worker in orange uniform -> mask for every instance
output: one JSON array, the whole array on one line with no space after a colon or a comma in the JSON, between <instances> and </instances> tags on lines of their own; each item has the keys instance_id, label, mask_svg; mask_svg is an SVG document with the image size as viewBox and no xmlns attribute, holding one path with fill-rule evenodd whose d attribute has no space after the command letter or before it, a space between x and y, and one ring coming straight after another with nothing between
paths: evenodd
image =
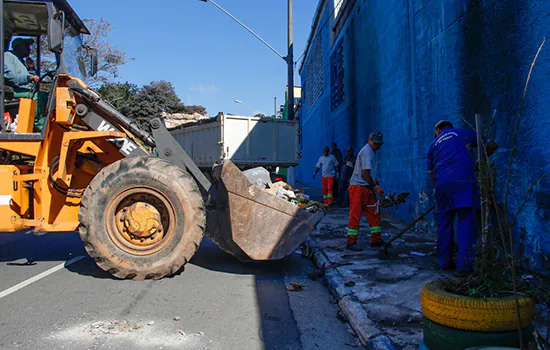
<instances>
[{"instance_id":1,"label":"worker in orange uniform","mask_svg":"<svg viewBox=\"0 0 550 350\"><path fill-rule=\"evenodd\" d=\"M328 205L333 205L333 189L335 176L336 176L339 164L337 160L333 154L329 154L329 147L324 145L323 151L323 155L319 159L316 166L316 169L313 174L313 178L315 179L316 175L321 168L322 170L322 189L323 193L324 203Z\"/></svg>"},{"instance_id":2,"label":"worker in orange uniform","mask_svg":"<svg viewBox=\"0 0 550 350\"><path fill-rule=\"evenodd\" d=\"M360 151L357 157L349 188L350 206L350 212L348 226L347 244L346 248L350 250L361 250L357 245L358 235L362 212L366 217L370 228L371 238L371 247L379 247L384 243L382 239L381 230L381 215L378 211L376 205L377 199L376 194L382 195L384 192L373 178L371 173L375 167L375 152L379 150L383 143L383 136L381 132L372 132L369 136L368 142Z\"/></svg>"}]
</instances>

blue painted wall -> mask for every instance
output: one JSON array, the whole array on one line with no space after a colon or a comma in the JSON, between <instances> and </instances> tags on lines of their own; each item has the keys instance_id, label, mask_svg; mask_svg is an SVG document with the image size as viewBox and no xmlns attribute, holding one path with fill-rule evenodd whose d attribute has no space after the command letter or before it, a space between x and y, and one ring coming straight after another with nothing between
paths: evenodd
<instances>
[{"instance_id":1,"label":"blue painted wall","mask_svg":"<svg viewBox=\"0 0 550 350\"><path fill-rule=\"evenodd\" d=\"M431 205L432 188L425 170L426 152L433 138L433 126L439 119L449 119L458 126L467 127L476 112L481 113L487 125L494 118L493 137L501 148L495 156L498 192L503 203L513 131L527 76L533 59L545 35L550 35L550 2L545 0L504 0L496 2L469 0L368 0L357 0L337 38L333 39L330 0L326 0L327 6L320 6L320 18L301 71L301 77L304 96L300 117L302 132L302 158L297 171L297 179L304 184L321 186L310 178L323 145L336 140L342 150L351 144L357 150L363 146L372 130L381 130L387 141L379 153L379 176L382 185L388 192L412 192L410 202L393 213L408 221ZM535 179L550 171L550 42L541 51L532 75L522 112L517 147L513 163L508 210L513 216L523 201L528 188ZM520 241L519 250L527 264L544 272L550 269L550 177L538 183L517 222L516 238ZM338 40L344 40L344 55L345 97L343 103L331 111L330 56ZM323 93L316 99L308 98L316 57L312 48L317 40L322 40Z\"/></svg>"}]
</instances>

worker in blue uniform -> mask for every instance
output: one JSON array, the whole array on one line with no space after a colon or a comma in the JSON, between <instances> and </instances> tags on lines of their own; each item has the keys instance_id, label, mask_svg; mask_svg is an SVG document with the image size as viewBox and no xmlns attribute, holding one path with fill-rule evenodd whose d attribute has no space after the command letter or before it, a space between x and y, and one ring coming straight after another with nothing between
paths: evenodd
<instances>
[{"instance_id":1,"label":"worker in blue uniform","mask_svg":"<svg viewBox=\"0 0 550 350\"><path fill-rule=\"evenodd\" d=\"M472 262L475 255L474 246L477 240L476 233L476 213L480 206L479 190L474 168L474 163L470 151L470 147L477 147L477 135L475 131L455 128L451 122L443 120L435 125L436 137L427 154L428 162L427 166L435 189L438 239L437 238L438 265L441 269L450 270L455 269L461 272L467 272L472 270ZM454 243L454 221L457 217L458 239L458 249L456 259L456 265L453 259Z\"/></svg>"}]
</instances>

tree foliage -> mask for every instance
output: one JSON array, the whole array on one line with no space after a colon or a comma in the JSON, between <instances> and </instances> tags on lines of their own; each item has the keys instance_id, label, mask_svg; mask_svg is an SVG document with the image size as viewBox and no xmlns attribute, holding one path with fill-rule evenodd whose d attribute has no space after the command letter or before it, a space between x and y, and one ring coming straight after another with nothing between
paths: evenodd
<instances>
[{"instance_id":1,"label":"tree foliage","mask_svg":"<svg viewBox=\"0 0 550 350\"><path fill-rule=\"evenodd\" d=\"M123 83L111 83L102 85L98 90L102 97L110 103L119 111L123 113L128 107L128 105L134 96L138 93L139 89L137 85L127 82Z\"/></svg>"},{"instance_id":2,"label":"tree foliage","mask_svg":"<svg viewBox=\"0 0 550 350\"><path fill-rule=\"evenodd\" d=\"M119 74L119 67L130 60L125 52L116 47L111 45L109 39L109 35L114 29L109 21L102 19L98 21L91 19L86 19L84 22L90 31L91 35L84 35L83 45L87 45L96 49L98 53L98 71L96 75L92 77L88 77L87 81L90 86L95 87L112 82L118 78ZM41 58L42 74L47 71L56 69L57 65L54 54L48 50L47 37L42 35L40 42L42 51ZM32 58L36 61L36 57L33 52ZM69 54L76 54L74 53L66 53Z\"/></svg>"},{"instance_id":3,"label":"tree foliage","mask_svg":"<svg viewBox=\"0 0 550 350\"><path fill-rule=\"evenodd\" d=\"M122 113L131 118L136 120L140 123L146 122L155 117L160 117L163 113L184 113L191 114L196 112L205 115L207 111L204 107L199 105L185 106L177 95L173 86L170 82L164 81L155 81L140 88L133 84L127 83L113 83L105 84L98 90L102 97L109 102Z\"/></svg>"},{"instance_id":4,"label":"tree foliage","mask_svg":"<svg viewBox=\"0 0 550 350\"><path fill-rule=\"evenodd\" d=\"M102 19L98 20L90 19L83 20L92 34L85 37L84 44L97 49L99 65L98 66L98 72L95 76L90 78L92 83L98 85L110 82L118 78L119 74L119 67L130 60L124 51L110 44L109 37L110 33L115 29L109 21Z\"/></svg>"}]
</instances>

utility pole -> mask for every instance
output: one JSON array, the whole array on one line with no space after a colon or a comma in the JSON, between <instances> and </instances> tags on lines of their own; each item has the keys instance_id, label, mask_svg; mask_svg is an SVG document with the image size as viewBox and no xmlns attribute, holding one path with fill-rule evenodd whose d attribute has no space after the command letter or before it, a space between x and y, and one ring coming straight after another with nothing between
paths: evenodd
<instances>
[{"instance_id":1,"label":"utility pole","mask_svg":"<svg viewBox=\"0 0 550 350\"><path fill-rule=\"evenodd\" d=\"M277 97L274 97L274 117L277 118Z\"/></svg>"},{"instance_id":2,"label":"utility pole","mask_svg":"<svg viewBox=\"0 0 550 350\"><path fill-rule=\"evenodd\" d=\"M294 70L293 47L293 19L292 4L292 0L288 0L288 54L286 58L288 70L288 92L287 96L288 100L287 105L288 110L287 114L288 116L288 120L294 120Z\"/></svg>"}]
</instances>

